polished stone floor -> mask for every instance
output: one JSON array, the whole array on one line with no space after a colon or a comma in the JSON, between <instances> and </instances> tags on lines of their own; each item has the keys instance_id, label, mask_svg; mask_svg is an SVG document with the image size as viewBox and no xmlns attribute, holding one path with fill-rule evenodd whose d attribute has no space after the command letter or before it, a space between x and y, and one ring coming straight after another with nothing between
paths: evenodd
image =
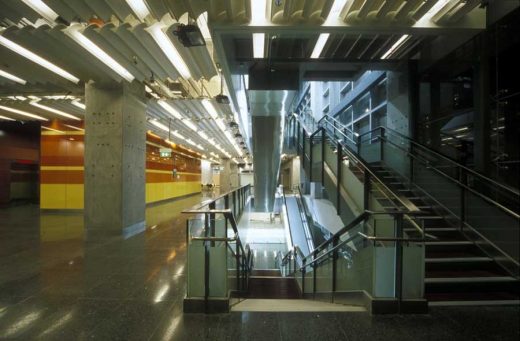
<instances>
[{"instance_id":1,"label":"polished stone floor","mask_svg":"<svg viewBox=\"0 0 520 341\"><path fill-rule=\"evenodd\" d=\"M38 206L21 206L0 210L0 339L103 340L352 340L519 340L519 307L435 307L429 315L393 316L373 316L359 312L337 313L238 312L218 315L182 314L182 300L185 290L185 217L180 214L181 210L198 202L201 196L187 198L147 208L147 231L126 240L119 237L101 237L85 239L82 218L79 213L61 214L40 213Z\"/></svg>"}]
</instances>

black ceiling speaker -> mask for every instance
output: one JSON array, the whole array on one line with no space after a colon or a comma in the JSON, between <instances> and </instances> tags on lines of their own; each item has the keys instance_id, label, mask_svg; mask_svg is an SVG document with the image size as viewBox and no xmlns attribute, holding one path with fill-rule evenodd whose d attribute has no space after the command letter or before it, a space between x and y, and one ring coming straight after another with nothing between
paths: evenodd
<instances>
[{"instance_id":1,"label":"black ceiling speaker","mask_svg":"<svg viewBox=\"0 0 520 341\"><path fill-rule=\"evenodd\" d=\"M236 133L235 136L235 138L242 138L242 134L238 133Z\"/></svg>"},{"instance_id":2,"label":"black ceiling speaker","mask_svg":"<svg viewBox=\"0 0 520 341\"><path fill-rule=\"evenodd\" d=\"M232 128L237 128L240 126L235 122L233 121L229 123L229 126Z\"/></svg>"},{"instance_id":3,"label":"black ceiling speaker","mask_svg":"<svg viewBox=\"0 0 520 341\"><path fill-rule=\"evenodd\" d=\"M177 26L173 34L177 36L180 42L186 47L202 46L206 45L204 38L199 28L195 25L184 25L180 24L182 25Z\"/></svg>"},{"instance_id":4,"label":"black ceiling speaker","mask_svg":"<svg viewBox=\"0 0 520 341\"><path fill-rule=\"evenodd\" d=\"M229 97L225 95L221 94L220 94L214 97L216 98L217 103L224 104L229 104L230 102Z\"/></svg>"}]
</instances>

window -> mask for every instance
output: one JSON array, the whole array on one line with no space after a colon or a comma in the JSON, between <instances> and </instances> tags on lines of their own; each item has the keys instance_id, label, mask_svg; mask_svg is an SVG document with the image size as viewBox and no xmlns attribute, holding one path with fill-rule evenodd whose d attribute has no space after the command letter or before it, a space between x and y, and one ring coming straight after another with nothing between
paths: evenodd
<instances>
[{"instance_id":1,"label":"window","mask_svg":"<svg viewBox=\"0 0 520 341\"><path fill-rule=\"evenodd\" d=\"M371 94L367 93L357 100L355 102L353 106L353 114L354 118L353 119L355 120L364 115L370 112L370 95Z\"/></svg>"},{"instance_id":2,"label":"window","mask_svg":"<svg viewBox=\"0 0 520 341\"><path fill-rule=\"evenodd\" d=\"M374 108L380 105L385 102L386 102L387 98L386 85L386 78L379 83L371 90L372 98L372 108Z\"/></svg>"}]
</instances>

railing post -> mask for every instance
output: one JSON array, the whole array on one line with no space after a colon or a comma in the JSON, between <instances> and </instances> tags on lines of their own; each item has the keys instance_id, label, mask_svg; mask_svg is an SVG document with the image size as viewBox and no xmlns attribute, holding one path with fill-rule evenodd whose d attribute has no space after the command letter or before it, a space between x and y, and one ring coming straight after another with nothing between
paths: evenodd
<instances>
[{"instance_id":1,"label":"railing post","mask_svg":"<svg viewBox=\"0 0 520 341\"><path fill-rule=\"evenodd\" d=\"M224 205L225 209L229 209L229 194L224 197ZM225 227L226 233L227 235L228 224L228 220L226 216L225 219Z\"/></svg>"},{"instance_id":2,"label":"railing post","mask_svg":"<svg viewBox=\"0 0 520 341\"><path fill-rule=\"evenodd\" d=\"M384 151L385 135L385 131L384 127L380 127L380 159L383 163L384 159Z\"/></svg>"},{"instance_id":3,"label":"railing post","mask_svg":"<svg viewBox=\"0 0 520 341\"><path fill-rule=\"evenodd\" d=\"M337 179L336 198L337 204L336 206L337 210L337 214L340 215L341 211L340 205L341 207L340 200L341 196L340 192L341 186L341 181L342 173L341 175L342 166L341 168L342 162L342 148L341 144L337 141L337 164L336 181Z\"/></svg>"},{"instance_id":4,"label":"railing post","mask_svg":"<svg viewBox=\"0 0 520 341\"><path fill-rule=\"evenodd\" d=\"M241 290L240 279L240 255L240 239L237 239L235 244L236 246L235 252L236 262L236 280L237 290Z\"/></svg>"},{"instance_id":5,"label":"railing post","mask_svg":"<svg viewBox=\"0 0 520 341\"><path fill-rule=\"evenodd\" d=\"M214 213L210 213L209 216L209 232L211 237L215 237L215 226L216 222L215 219L215 215ZM215 202L212 202L208 205L210 210L215 210L216 206ZM211 244L212 248L214 245L214 241L212 241Z\"/></svg>"},{"instance_id":6,"label":"railing post","mask_svg":"<svg viewBox=\"0 0 520 341\"><path fill-rule=\"evenodd\" d=\"M331 302L334 302L334 296L336 289L337 268L337 250L334 248L337 246L338 242L338 237L333 237L333 241L332 246L334 250L332 256L332 286Z\"/></svg>"},{"instance_id":7,"label":"railing post","mask_svg":"<svg viewBox=\"0 0 520 341\"><path fill-rule=\"evenodd\" d=\"M363 201L364 209L365 211L370 209L370 186L371 177L370 173L365 170L364 175L364 192Z\"/></svg>"},{"instance_id":8,"label":"railing post","mask_svg":"<svg viewBox=\"0 0 520 341\"><path fill-rule=\"evenodd\" d=\"M464 186L460 186L460 230L462 231L464 228L466 217L466 208L465 203L466 205L465 194L466 192ZM459 176L459 181L464 185L466 185L467 180L467 176L466 175L461 168L458 168Z\"/></svg>"},{"instance_id":9,"label":"railing post","mask_svg":"<svg viewBox=\"0 0 520 341\"><path fill-rule=\"evenodd\" d=\"M309 138L309 161L310 165L309 170L309 182L313 182L313 177L312 179L313 171L313 151L312 134Z\"/></svg>"},{"instance_id":10,"label":"railing post","mask_svg":"<svg viewBox=\"0 0 520 341\"><path fill-rule=\"evenodd\" d=\"M357 147L357 153L360 157L361 155L361 137L359 134L356 139Z\"/></svg>"},{"instance_id":11,"label":"railing post","mask_svg":"<svg viewBox=\"0 0 520 341\"><path fill-rule=\"evenodd\" d=\"M401 312L402 295L403 265L403 248L402 244L403 232L403 215L404 214L400 213L395 216L395 230L396 246L395 267L396 271L395 280L395 293L398 305L398 312Z\"/></svg>"},{"instance_id":12,"label":"railing post","mask_svg":"<svg viewBox=\"0 0 520 341\"><path fill-rule=\"evenodd\" d=\"M317 275L317 271L316 262L314 262L312 263L313 273L313 298L315 298L316 291ZM313 261L317 259L316 258L317 252L313 252Z\"/></svg>"},{"instance_id":13,"label":"railing post","mask_svg":"<svg viewBox=\"0 0 520 341\"><path fill-rule=\"evenodd\" d=\"M326 139L325 130L326 129L322 128L322 132L321 157L322 157L321 164L321 183L323 187L324 185L324 172L325 154L325 145Z\"/></svg>"},{"instance_id":14,"label":"railing post","mask_svg":"<svg viewBox=\"0 0 520 341\"><path fill-rule=\"evenodd\" d=\"M208 313L208 308L209 288L209 271L210 253L209 249L210 241L204 241L204 307L205 313ZM208 221L208 219L212 214L205 214L205 234L207 237L210 232L211 234L210 228L211 222Z\"/></svg>"},{"instance_id":15,"label":"railing post","mask_svg":"<svg viewBox=\"0 0 520 341\"><path fill-rule=\"evenodd\" d=\"M305 169L306 158L305 145L305 136L303 132L302 133L302 157L301 159L303 168Z\"/></svg>"},{"instance_id":16,"label":"railing post","mask_svg":"<svg viewBox=\"0 0 520 341\"><path fill-rule=\"evenodd\" d=\"M305 295L305 280L306 264L306 260L305 257L302 261L302 294Z\"/></svg>"},{"instance_id":17,"label":"railing post","mask_svg":"<svg viewBox=\"0 0 520 341\"><path fill-rule=\"evenodd\" d=\"M233 192L232 196L233 204L233 210L235 217L236 215L237 203L236 196L236 192Z\"/></svg>"}]
</instances>

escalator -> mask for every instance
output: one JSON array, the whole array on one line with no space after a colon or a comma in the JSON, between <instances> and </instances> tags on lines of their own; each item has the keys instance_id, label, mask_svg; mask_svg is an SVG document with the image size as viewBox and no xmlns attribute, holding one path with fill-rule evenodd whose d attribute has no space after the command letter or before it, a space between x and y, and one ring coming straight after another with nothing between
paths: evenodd
<instances>
[{"instance_id":1,"label":"escalator","mask_svg":"<svg viewBox=\"0 0 520 341\"><path fill-rule=\"evenodd\" d=\"M519 192L494 181L390 129L381 127L361 135L348 130L334 118L326 116L318 122L319 129L310 132L297 116L291 116L296 135L291 137L309 180L321 183L345 223L353 221L366 212L406 212L402 230L396 232L409 240L423 241L424 254L421 260L424 271L424 297L431 302L455 301L461 303L485 301L489 303L519 303L519 256L518 252L519 236ZM363 229L378 230L372 220ZM313 253L314 258L320 257L319 253Z\"/></svg>"}]
</instances>

